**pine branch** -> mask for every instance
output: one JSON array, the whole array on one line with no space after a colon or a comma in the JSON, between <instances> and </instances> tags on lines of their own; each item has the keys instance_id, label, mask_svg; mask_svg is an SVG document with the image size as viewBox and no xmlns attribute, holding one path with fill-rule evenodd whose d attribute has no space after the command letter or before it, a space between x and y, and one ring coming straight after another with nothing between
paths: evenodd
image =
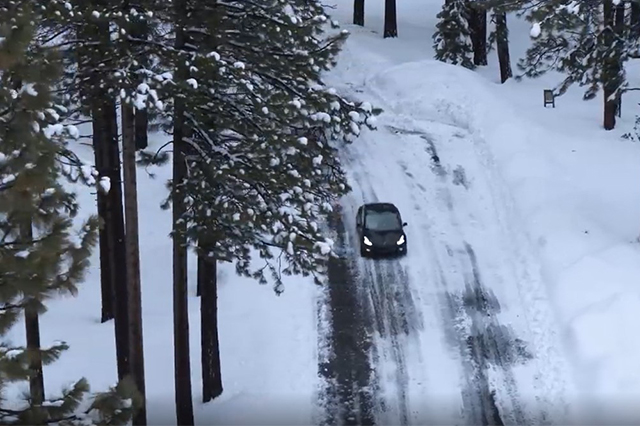
<instances>
[{"instance_id":1,"label":"pine branch","mask_svg":"<svg viewBox=\"0 0 640 426\"><path fill-rule=\"evenodd\" d=\"M24 309L25 305L26 304L3 304L5 305L0 305L0 311L4 312L14 310L20 310Z\"/></svg>"}]
</instances>

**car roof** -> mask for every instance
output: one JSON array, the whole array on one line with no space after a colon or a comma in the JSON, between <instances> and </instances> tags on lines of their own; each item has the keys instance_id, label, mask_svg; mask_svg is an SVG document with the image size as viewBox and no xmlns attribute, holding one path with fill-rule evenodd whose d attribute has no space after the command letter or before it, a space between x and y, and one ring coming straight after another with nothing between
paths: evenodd
<instances>
[{"instance_id":1,"label":"car roof","mask_svg":"<svg viewBox=\"0 0 640 426\"><path fill-rule=\"evenodd\" d=\"M375 203L368 203L363 205L366 210L379 211L388 211L397 212L399 211L397 207L393 204L391 203L382 203L379 202Z\"/></svg>"}]
</instances>

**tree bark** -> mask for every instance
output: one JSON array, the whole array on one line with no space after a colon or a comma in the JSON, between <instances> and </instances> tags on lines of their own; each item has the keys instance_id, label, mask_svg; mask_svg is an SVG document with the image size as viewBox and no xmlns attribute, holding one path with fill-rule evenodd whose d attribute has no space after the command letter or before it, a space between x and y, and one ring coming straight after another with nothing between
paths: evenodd
<instances>
[{"instance_id":1,"label":"tree bark","mask_svg":"<svg viewBox=\"0 0 640 426\"><path fill-rule=\"evenodd\" d=\"M45 397L44 381L40 339L39 316L37 306L33 300L28 300L24 309L25 317L26 345L30 373L29 380L29 386L31 402L35 405L41 405ZM33 237L33 231L31 219L21 224L20 234L23 241L32 241Z\"/></svg>"},{"instance_id":2,"label":"tree bark","mask_svg":"<svg viewBox=\"0 0 640 426\"><path fill-rule=\"evenodd\" d=\"M148 146L148 113L146 109L140 110L135 110L135 146L137 150L145 150Z\"/></svg>"},{"instance_id":3,"label":"tree bark","mask_svg":"<svg viewBox=\"0 0 640 426\"><path fill-rule=\"evenodd\" d=\"M37 307L32 303L26 302L25 311L26 347L29 359L29 366L30 372L29 383L30 397L34 405L41 405L45 398L43 369L41 353L39 319L39 315L37 311Z\"/></svg>"},{"instance_id":4,"label":"tree bark","mask_svg":"<svg viewBox=\"0 0 640 426\"><path fill-rule=\"evenodd\" d=\"M354 0L353 23L355 25L364 26L365 10L365 0Z\"/></svg>"},{"instance_id":5,"label":"tree bark","mask_svg":"<svg viewBox=\"0 0 640 426\"><path fill-rule=\"evenodd\" d=\"M143 344L140 267L137 185L136 164L136 147L134 113L132 106L123 103L121 109L123 150L123 163L124 193L127 258L127 276L129 318L129 338L130 360L132 375L138 391L143 399L144 403L133 419L133 425L142 426L147 425L146 412L146 399Z\"/></svg>"},{"instance_id":6,"label":"tree bark","mask_svg":"<svg viewBox=\"0 0 640 426\"><path fill-rule=\"evenodd\" d=\"M217 309L217 263L216 259L208 256L210 246L205 245L199 255L198 270L199 285L201 289L201 353L203 390L203 403L209 402L222 394L223 390L220 358Z\"/></svg>"},{"instance_id":7,"label":"tree bark","mask_svg":"<svg viewBox=\"0 0 640 426\"><path fill-rule=\"evenodd\" d=\"M496 33L496 46L499 62L501 83L505 82L512 77L512 70L510 62L510 58L507 21L506 14L505 12L498 12L493 16L495 17Z\"/></svg>"},{"instance_id":8,"label":"tree bark","mask_svg":"<svg viewBox=\"0 0 640 426\"><path fill-rule=\"evenodd\" d=\"M42 369L42 357L40 353L40 321L37 308L31 303L27 302L24 311L24 317L25 327L27 334L27 351L29 358L29 395L33 404L40 405L44 400L44 375Z\"/></svg>"},{"instance_id":9,"label":"tree bark","mask_svg":"<svg viewBox=\"0 0 640 426\"><path fill-rule=\"evenodd\" d=\"M97 196L97 208L101 223L99 230L99 256L101 280L101 323L104 323L114 318L114 286L112 274L112 255L114 251L111 249L112 243L112 235L109 231L109 227L106 222L107 213L107 195L99 190ZM108 170L107 157L105 151L104 135L106 134L104 119L103 106L98 96L93 96L91 112L92 118L92 137L96 169L101 177L109 175Z\"/></svg>"},{"instance_id":10,"label":"tree bark","mask_svg":"<svg viewBox=\"0 0 640 426\"><path fill-rule=\"evenodd\" d=\"M178 425L194 425L190 360L187 272L186 225L184 220L185 206L181 185L186 176L185 149L183 138L185 137L184 100L179 96L175 98L173 136L173 195L172 199L173 215L173 298L175 389L176 415ZM184 27L188 13L185 0L176 0L174 3L176 19L176 50L182 50L186 43L184 31ZM177 68L177 79L187 79L188 73L183 63Z\"/></svg>"},{"instance_id":11,"label":"tree bark","mask_svg":"<svg viewBox=\"0 0 640 426\"><path fill-rule=\"evenodd\" d=\"M604 111L603 126L605 130L611 130L615 128L616 120L616 109L615 100L608 101L607 99L614 93L606 88L603 90L604 94Z\"/></svg>"},{"instance_id":12,"label":"tree bark","mask_svg":"<svg viewBox=\"0 0 640 426\"><path fill-rule=\"evenodd\" d=\"M479 65L488 65L487 52L487 11L482 5L478 5L479 24L478 31L479 59Z\"/></svg>"},{"instance_id":13,"label":"tree bark","mask_svg":"<svg viewBox=\"0 0 640 426\"><path fill-rule=\"evenodd\" d=\"M619 58L611 57L604 58L603 71L603 79L602 83L604 96L603 126L605 130L611 130L615 128L616 121L617 99L612 97L616 90L616 80L613 76L617 73L619 66ZM604 37L605 42L607 46L612 46L615 39L614 35L615 21L615 12L612 0L604 0L603 7L604 22L606 27Z\"/></svg>"},{"instance_id":14,"label":"tree bark","mask_svg":"<svg viewBox=\"0 0 640 426\"><path fill-rule=\"evenodd\" d=\"M615 6L614 17L614 31L618 37L624 37L625 23L625 3L621 1L618 5ZM614 116L619 116L620 112L621 100L622 94L620 90L620 86L622 82L619 77L616 77L616 88L618 91L615 101L614 108ZM622 48L618 43L616 50L616 62L614 68L617 76L619 76L623 69L622 56Z\"/></svg>"},{"instance_id":15,"label":"tree bark","mask_svg":"<svg viewBox=\"0 0 640 426\"><path fill-rule=\"evenodd\" d=\"M605 130L612 130L615 128L616 118L615 119L616 112L616 108L614 103L606 101L606 96L610 94L606 90L604 91L605 97L604 115L603 126Z\"/></svg>"},{"instance_id":16,"label":"tree bark","mask_svg":"<svg viewBox=\"0 0 640 426\"><path fill-rule=\"evenodd\" d=\"M113 238L112 255L112 277L114 281L115 307L115 336L119 381L131 374L129 339L129 297L127 285L127 257L125 239L125 230L123 208L123 198L117 118L115 100L107 98L104 101L105 133L105 139L109 168L109 176L111 183L111 188L107 195L108 213L106 220L109 227L108 231Z\"/></svg>"},{"instance_id":17,"label":"tree bark","mask_svg":"<svg viewBox=\"0 0 640 426\"><path fill-rule=\"evenodd\" d=\"M186 225L183 219L185 208L182 192L179 186L186 173L184 160L183 131L184 121L181 116L184 112L183 100L176 99L175 103L173 151L173 171L174 193L172 202L173 206L173 266L174 332L175 382L177 425L194 425L191 386L190 350L189 339L188 300L187 271L187 257L185 235Z\"/></svg>"},{"instance_id":18,"label":"tree bark","mask_svg":"<svg viewBox=\"0 0 640 426\"><path fill-rule=\"evenodd\" d=\"M89 84L85 86L80 86L83 98L87 104L92 120L92 140L96 167L99 177L110 177L111 169L107 147L109 142L105 108L106 91L101 86L101 74L97 71L102 60L97 49L84 46L79 46L76 59L79 65L82 76L87 79ZM110 206L108 194L98 189L97 198L97 210L101 222L99 232L99 254L101 281L101 322L104 323L115 318L114 260L113 256L115 252L112 224L108 219ZM109 28L102 23L96 23L80 27L77 38L99 44L109 40Z\"/></svg>"},{"instance_id":19,"label":"tree bark","mask_svg":"<svg viewBox=\"0 0 640 426\"><path fill-rule=\"evenodd\" d=\"M398 36L397 19L396 0L385 0L385 8L384 25L384 29L383 38L393 38Z\"/></svg>"},{"instance_id":20,"label":"tree bark","mask_svg":"<svg viewBox=\"0 0 640 426\"><path fill-rule=\"evenodd\" d=\"M487 55L487 10L474 0L467 1L468 19L474 55L474 64L477 66L486 65L488 64Z\"/></svg>"},{"instance_id":21,"label":"tree bark","mask_svg":"<svg viewBox=\"0 0 640 426\"><path fill-rule=\"evenodd\" d=\"M633 0L631 2L630 25L631 29L631 33L633 37L640 37L640 0Z\"/></svg>"}]
</instances>

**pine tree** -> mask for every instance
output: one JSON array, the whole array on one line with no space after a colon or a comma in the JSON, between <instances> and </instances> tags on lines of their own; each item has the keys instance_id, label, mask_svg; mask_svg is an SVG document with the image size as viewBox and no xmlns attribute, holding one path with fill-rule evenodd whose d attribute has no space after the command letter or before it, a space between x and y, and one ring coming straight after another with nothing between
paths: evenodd
<instances>
[{"instance_id":1,"label":"pine tree","mask_svg":"<svg viewBox=\"0 0 640 426\"><path fill-rule=\"evenodd\" d=\"M318 281L324 272L331 244L322 234L320 225L338 198L350 190L337 155L342 139L350 141L356 138L363 125L373 129L373 116L379 112L368 104L348 101L323 84L320 73L332 68L347 32L326 32L330 20L319 1L244 2L203 3L190 1L175 2L174 8L154 8L154 16L163 28L172 28L178 32L161 34L151 39L124 33L122 37L146 49L145 54L159 68L144 90L167 104L162 116L167 130L173 134L174 177L166 207L173 201L174 219L175 338L176 362L176 394L180 423L192 423L189 357L187 335L185 238L193 247L205 240L203 254L216 261L234 262L238 273L266 282L266 272L271 272L278 293L283 290L282 279L285 274L314 275ZM266 267L256 265L252 260L256 255L265 261Z\"/></svg>"},{"instance_id":2,"label":"pine tree","mask_svg":"<svg viewBox=\"0 0 640 426\"><path fill-rule=\"evenodd\" d=\"M468 23L469 19L469 13L465 0L445 0L442 9L437 15L438 21L436 25L437 29L433 36L435 55L435 59L444 62L462 66L469 69L475 69L473 44L471 37L471 30Z\"/></svg>"},{"instance_id":3,"label":"pine tree","mask_svg":"<svg viewBox=\"0 0 640 426\"><path fill-rule=\"evenodd\" d=\"M157 62L168 70L157 91L166 104L167 130L173 134L174 177L170 185L171 193L164 206L168 208L173 202L174 222L175 343L177 412L181 423L192 423L188 342L184 340L189 326L186 314L186 268L183 238L199 250L203 320L215 317L215 262L235 262L237 273L266 282L266 272L271 272L278 293L283 290L282 279L285 274L322 275L331 246L321 233L321 223L336 199L349 190L337 156L340 138L355 139L363 125L373 128L372 115L378 112L369 105L348 101L323 84L320 74L332 67L347 32L326 33L329 19L319 2L197 2L191 1L175 2L185 9L175 10L176 47L170 46L171 37L153 40ZM202 393L205 400L216 396L221 390L215 321L203 321L203 374L211 373L203 383L208 388ZM256 255L265 260L266 268L251 261ZM211 287L202 289L203 282Z\"/></svg>"},{"instance_id":4,"label":"pine tree","mask_svg":"<svg viewBox=\"0 0 640 426\"><path fill-rule=\"evenodd\" d=\"M213 53L205 49L202 65L195 63L190 78L197 82L187 107L197 149L192 156L191 176L187 212L190 242L205 235L214 243L212 256L223 261L235 261L238 273L266 282L265 269L270 271L278 291L282 291L282 274L315 274L322 271L328 247L319 227L324 215L331 210L331 203L349 189L337 155L339 137L353 138L359 134L361 125L367 125L372 112L369 105L350 102L322 84L321 72L331 68L347 33L325 34L325 23L329 21L319 2L299 2L265 4L222 3L217 14L224 14L224 28L218 25L217 48ZM255 268L251 263L252 255L251 246L266 263L266 268ZM246 30L239 34L235 30L241 22Z\"/></svg>"},{"instance_id":5,"label":"pine tree","mask_svg":"<svg viewBox=\"0 0 640 426\"><path fill-rule=\"evenodd\" d=\"M137 110L142 112L134 116L134 136L137 145L146 145L148 117L144 103L139 101L150 94L144 90L144 83L149 76L143 66L147 64L145 52L134 52L124 36L130 32L138 38L148 34L147 20L138 18L145 15L146 0L113 2L98 0L84 2L71 0L64 2L53 2L59 11L55 24L59 29L67 69L65 87L69 109L73 111L77 120L82 121L91 116L92 135L96 167L102 180L108 184L109 190L99 189L97 199L98 213L102 222L100 230L100 261L102 300L102 322L115 319L116 346L118 365L118 374L121 379L134 372L136 376L143 376L141 340L141 318L138 286L130 286L137 281L135 270L128 274L127 270L135 256L126 255L134 246L126 247L126 238L123 203L123 178L120 163L119 131L116 111L122 99L135 93ZM143 379L137 378L138 389L144 394ZM141 86L144 93L136 93ZM139 415L144 418L144 409Z\"/></svg>"},{"instance_id":6,"label":"pine tree","mask_svg":"<svg viewBox=\"0 0 640 426\"><path fill-rule=\"evenodd\" d=\"M189 151L189 144L194 130L187 114L193 110L188 104L189 98L179 91L173 98L173 169L171 198L173 223L172 235L173 243L173 293L174 381L177 425L194 425L191 372L189 333L187 263L187 223L185 219L187 190L185 183L188 171L187 162ZM195 11L188 0L176 0L173 5L175 36L175 49L178 54L174 68L176 81L180 84L189 83L190 70L199 65L189 59L189 54L194 48L193 42L186 30L191 27L189 19Z\"/></svg>"},{"instance_id":7,"label":"pine tree","mask_svg":"<svg viewBox=\"0 0 640 426\"><path fill-rule=\"evenodd\" d=\"M587 100L595 98L600 90L604 91L605 113L604 127L608 130L614 128L616 106L620 97L628 88L624 66L626 62L637 53L640 40L631 36L630 26L621 21L616 24L616 12L612 0L600 1L592 0L580 3L556 0L530 10L526 17L534 26L534 42L518 65L524 76L535 78L551 70L561 72L566 76L557 89L559 94L563 94L573 84L586 87L583 98ZM618 8L623 14L624 5Z\"/></svg>"},{"instance_id":8,"label":"pine tree","mask_svg":"<svg viewBox=\"0 0 640 426\"><path fill-rule=\"evenodd\" d=\"M98 214L100 219L100 261L103 310L103 322L113 317L115 334L118 376L121 381L130 374L129 325L127 265L122 180L117 109L119 59L114 41L114 31L118 5L101 0L53 2L58 8L58 24L66 31L62 34L65 65L67 70L66 93L69 98L68 103L77 109L81 115L91 117L95 166L101 181L107 184L100 187L97 193Z\"/></svg>"},{"instance_id":9,"label":"pine tree","mask_svg":"<svg viewBox=\"0 0 640 426\"><path fill-rule=\"evenodd\" d=\"M116 3L94 0L90 2L57 1L50 3L55 12L45 23L62 43L60 48L64 53L66 73L64 87L65 105L80 122L90 114L93 126L93 139L96 156L96 165L103 183L98 192L98 212L105 225L101 230L101 265L103 296L103 321L115 315L116 346L119 378L123 380L132 374L142 400L145 400L140 289L136 258L136 222L137 208L135 200L135 168L127 161L128 192L124 198L128 200L127 221L128 231L126 235L123 221L120 167L116 110L119 103L125 110L147 111L147 105L157 106L155 94L146 83L152 76L144 46L122 35L130 34L139 38L152 36L154 28L153 14L146 11L156 5L153 0L126 0ZM143 122L127 133L139 139L141 131L146 133L146 113ZM134 424L146 424L144 405L134 420ZM127 160L136 159L129 154ZM124 273L130 268L132 273Z\"/></svg>"},{"instance_id":10,"label":"pine tree","mask_svg":"<svg viewBox=\"0 0 640 426\"><path fill-rule=\"evenodd\" d=\"M86 9L75 10L75 16L81 18L82 22L72 22L72 30L65 36L80 41L69 47L67 57L72 58L76 63L69 63L67 69L77 70L71 83L67 87L73 101L88 108L83 115L91 117L95 164L101 178L109 183L109 191L98 191L97 198L98 213L102 223L99 236L102 301L102 323L114 318L116 330L122 330L122 321L117 308L116 293L120 293L120 301L125 297L118 287L118 283L126 282L126 267L124 263L124 226L121 226L122 220L120 165L113 160L119 157L117 138L116 105L109 99L108 90L109 85L105 84L105 78L109 75L106 66L111 60L112 56L106 52L109 47L109 21L101 19L103 11L99 1L86 2ZM119 372L127 369L122 360L122 355L126 350L121 343L122 339L117 339ZM116 331L117 336L124 333Z\"/></svg>"},{"instance_id":11,"label":"pine tree","mask_svg":"<svg viewBox=\"0 0 640 426\"><path fill-rule=\"evenodd\" d=\"M60 397L46 398L43 391L38 397L43 403L29 399L22 402L4 400L4 393L13 383L32 379L37 372L32 369L35 348L18 348L4 338L25 308L39 314L46 310L46 302L62 293L75 294L87 268L91 250L96 242L97 220L91 217L83 226L78 234L74 233L73 218L79 210L74 195L66 190L62 183L63 177L95 184L95 176L82 166L67 148L65 139L76 134L75 129L62 125L60 119L66 110L56 100L52 93L60 72L60 60L55 51L40 44L33 25L44 20L41 14L48 12L47 7L38 7L38 14L33 13L27 1L0 8L0 122L0 202L0 408L0 424L38 424L64 422L68 424L86 424L87 416L100 424L125 424L140 404L134 389L127 381L105 393L95 395L88 409L80 411L81 405L90 387L83 378L64 391ZM36 358L45 365L55 362L68 347L64 342L58 342L51 346L37 350Z\"/></svg>"},{"instance_id":12,"label":"pine tree","mask_svg":"<svg viewBox=\"0 0 640 426\"><path fill-rule=\"evenodd\" d=\"M500 74L501 83L505 83L509 78L513 77L509 47L509 34L507 22L507 15L506 11L496 7L492 12L492 21L495 26L495 30L490 33L488 41L490 51L495 45L499 62Z\"/></svg>"},{"instance_id":13,"label":"pine tree","mask_svg":"<svg viewBox=\"0 0 640 426\"><path fill-rule=\"evenodd\" d=\"M146 145L146 137L149 107L161 108L154 97L155 93L147 83L154 74L145 47L135 42L135 38L146 40L153 31L152 10L144 10L153 6L153 2L145 0L134 1L126 0L122 5L122 14L116 25L121 34L131 34L132 38L118 37L115 41L120 79L117 83L120 89L119 98L121 109L125 221L126 229L125 235L127 259L127 287L129 354L130 371L142 400L146 399L143 339L142 308L140 267L136 163L136 151L142 145ZM146 407L142 406L133 420L133 425L142 426L147 424Z\"/></svg>"}]
</instances>

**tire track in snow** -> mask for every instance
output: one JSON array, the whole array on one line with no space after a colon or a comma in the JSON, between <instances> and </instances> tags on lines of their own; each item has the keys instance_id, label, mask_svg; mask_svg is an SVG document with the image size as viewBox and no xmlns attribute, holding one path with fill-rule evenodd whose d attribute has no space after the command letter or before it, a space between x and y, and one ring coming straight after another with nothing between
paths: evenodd
<instances>
[{"instance_id":1,"label":"tire track in snow","mask_svg":"<svg viewBox=\"0 0 640 426\"><path fill-rule=\"evenodd\" d=\"M488 364L493 364L499 368L498 372L503 375L502 382L503 386L502 390L506 391L511 400L511 411L503 413L503 418L508 416L507 420L514 424L522 424L529 423L532 419L527 419L520 405L517 385L511 367L519 363L524 363L533 359L533 354L528 350L527 343L516 337L512 329L500 323L497 316L501 310L500 302L490 289L486 287L481 276L475 252L471 246L465 242L465 252L470 265L471 274L466 276L468 285L465 292L464 305L468 315L472 317L475 322L479 334L473 338L482 346L486 348L482 353Z\"/></svg>"},{"instance_id":2,"label":"tire track in snow","mask_svg":"<svg viewBox=\"0 0 640 426\"><path fill-rule=\"evenodd\" d=\"M466 386L462 393L468 420L472 424L493 425L502 425L506 423L523 424L526 420L519 406L517 388L510 370L511 365L529 360L532 356L527 352L524 342L514 337L512 331L498 322L496 314L500 312L500 304L494 295L484 287L473 249L466 241L459 241L465 248L457 251L446 246L447 256L459 264L462 270L465 289L462 293L453 292L445 275L441 265L437 264L441 279L443 320L450 342L460 353L464 371L462 380ZM425 150L431 159L430 169L441 181L436 193L451 214L452 225L456 228L453 199L447 184L447 173L442 166L434 143L426 133L389 127L393 132L421 137L425 142ZM501 412L497 405L495 396L497 391L506 391L511 403L508 412ZM405 164L399 164L415 189L411 194L427 192L425 187L418 182ZM457 168L454 177L456 185L460 184L467 187L463 169ZM423 223L424 235L431 237L432 231ZM431 241L432 248L437 254L438 250ZM493 381L490 375L491 371L495 377ZM414 204L419 205L418 199Z\"/></svg>"},{"instance_id":3,"label":"tire track in snow","mask_svg":"<svg viewBox=\"0 0 640 426\"><path fill-rule=\"evenodd\" d=\"M497 168L489 148L484 140L474 141L473 146L467 147L475 152L477 158L484 167L475 177L490 183L488 204L497 204L494 214L496 223L506 234L501 239L507 239L507 251L513 255L513 262L509 265L505 264L506 280L519 290L519 299L507 298L511 302L520 300L519 311L527 337L536 349L536 357L530 364L536 365L534 374L527 373L535 382L536 402L524 406L540 412L539 420L529 411L529 424L545 424L551 421L561 424L566 423L566 406L565 397L570 380L566 374L566 364L559 348L559 340L553 319L553 313L546 302L547 298L535 257L535 249L525 232L518 228L520 221L511 194ZM377 104L393 114L394 121L410 128L419 122L427 125L434 124L439 127L447 126L471 131L466 123L453 117L451 113L438 111L433 115L422 116L417 120L408 115L392 113L400 110L394 104L394 93L388 93L387 87L374 80L380 73L373 76L368 74L362 77L365 82L358 85L358 93L366 92L369 100L375 99ZM437 264L440 256L441 280L435 279L441 289L453 290L454 283L448 283L441 265L446 265L447 278L451 267L468 271L470 260L462 247L467 235L461 235L452 246L459 247L455 251L448 248L450 256L442 253L443 247L428 241L433 258L429 260ZM430 229L440 221L436 220L431 223L423 223L424 236L433 236L438 242L438 229ZM454 204L446 186L439 191L438 198L448 206ZM457 173L453 185L459 184L467 189L465 173ZM490 282L502 278L490 275L492 269L485 269L487 284L499 284ZM358 55L372 53L366 44L358 47ZM498 373L489 362L490 372L487 376L488 382ZM459 334L453 334L452 346L458 346ZM381 64L380 69L385 69L397 64ZM508 399L518 399L516 394L509 392ZM461 294L451 293L455 298L462 299ZM412 285L419 286L412 274ZM450 312L443 312L442 317L450 316ZM463 318L469 316L462 308ZM400 157L391 155L388 160ZM518 370L518 380L523 379ZM501 399L499 404L505 404L505 400ZM504 413L506 422L509 413ZM414 207L422 203L415 201ZM428 204L435 197L429 197ZM492 238L502 236L496 233ZM425 182L432 181L428 177ZM451 219L455 220L453 213Z\"/></svg>"},{"instance_id":4,"label":"tire track in snow","mask_svg":"<svg viewBox=\"0 0 640 426\"><path fill-rule=\"evenodd\" d=\"M392 359L395 369L394 379L397 392L395 401L387 401L381 398L380 415L384 420L379 421L384 424L388 423L389 413L396 414L398 424L408 425L407 392L408 374L403 345L400 342L402 333L406 333L408 329L403 329L401 323L394 313L398 305L394 307L393 290L389 288L385 289L385 285L394 280L393 275L381 270L380 265L374 265L374 268L367 268L364 282L369 292L369 298L374 308L376 317L380 319L376 330L381 340L387 340L390 344L377 347L385 359Z\"/></svg>"},{"instance_id":5,"label":"tire track in snow","mask_svg":"<svg viewBox=\"0 0 640 426\"><path fill-rule=\"evenodd\" d=\"M475 383L469 384L477 389L476 395L467 396L475 421L483 425L526 424L530 423L520 407L518 390L511 369L513 365L531 360L533 356L528 350L525 342L515 336L511 328L503 325L498 321L497 316L501 310L500 303L494 294L484 284L479 272L472 247L465 242L465 249L457 252L457 258L469 264L464 267L465 290L458 292L445 291L444 298L448 310L447 314L452 320L453 343L458 345L467 369L475 379ZM510 406L506 407L497 403L496 396L498 392L508 394Z\"/></svg>"},{"instance_id":6,"label":"tire track in snow","mask_svg":"<svg viewBox=\"0 0 640 426\"><path fill-rule=\"evenodd\" d=\"M441 303L442 315L442 323L451 345L459 351L462 362L462 377L463 387L461 391L464 405L465 417L469 424L486 425L504 425L498 408L495 401L495 392L491 389L486 372L486 364L482 352L482 347L474 343L471 332L466 330L461 303L457 303L458 298L452 293L448 281L436 256L434 256L440 276L439 285L443 295ZM440 177L444 178L445 174L433 145L429 145L427 150L432 157L431 170ZM425 224L422 228L427 239L431 237L431 230ZM426 189L421 184L414 182L418 193L425 193ZM408 168L401 165L407 175L412 181L415 177L407 172ZM454 209L450 201L446 203L448 210ZM453 255L455 254L447 247L448 254ZM431 250L438 251L433 246Z\"/></svg>"},{"instance_id":7,"label":"tire track in snow","mask_svg":"<svg viewBox=\"0 0 640 426\"><path fill-rule=\"evenodd\" d=\"M319 374L323 379L323 388L320 392L320 407L322 411L319 425L375 425L374 413L376 386L372 362L372 330L371 315L361 296L357 277L353 273L353 266L345 256L330 259L328 271L328 282L324 302L327 306L319 308L320 315L326 308L329 322L329 330L321 330L319 346L326 359L319 359ZM330 226L336 237L336 251L345 251L348 237L341 217L331 219ZM320 317L318 322L322 324L324 318Z\"/></svg>"},{"instance_id":8,"label":"tire track in snow","mask_svg":"<svg viewBox=\"0 0 640 426\"><path fill-rule=\"evenodd\" d=\"M423 124L428 126L435 121L457 129L465 133L464 137L473 142L466 148L473 152L480 168L477 178L484 182L489 196L483 204L491 211L492 220L499 230L496 236L502 240L512 261L504 270L518 294L513 300L519 300L521 304L519 312L530 343L536 350L535 357L530 363L534 371L528 379L533 379L536 396L529 401L523 403L531 422L539 424L566 423L571 413L567 396L576 392L571 379L567 372L570 368L562 348L560 332L554 319L556 315L548 299L536 246L521 227L524 220L521 216L510 189L499 171L499 167L487 142L482 136L482 132L466 120L457 120L449 110L435 114L434 118L424 117L414 118L400 114L403 121L411 126Z\"/></svg>"},{"instance_id":9,"label":"tire track in snow","mask_svg":"<svg viewBox=\"0 0 640 426\"><path fill-rule=\"evenodd\" d=\"M514 208L510 195L502 185L502 178L496 171L496 166L492 162L484 140L476 138L463 127L453 136L467 140L472 143L468 148L475 153L474 157L480 166L477 171L480 184L485 186L485 192L490 196L481 202L490 211L489 216L497 228L495 236L506 242L505 252L513 261L503 265L504 278L510 281L517 291L510 300L519 301L517 312L524 319L523 330L527 334L530 347L535 348L535 356L526 360L533 371L527 375L527 382L532 381L536 390L536 397L528 401L523 400L518 393L518 384L513 368L497 370L506 386L501 391L500 408L512 417L508 421L519 423L551 424L555 422L562 423L566 421L563 411L565 407L563 387L565 381L562 366L564 359L557 349L558 342L552 343L556 329L551 322L550 303L538 303L546 298L541 287L541 279L530 273L535 266L524 253L529 242L521 228L513 222ZM468 259L475 270L479 270L474 253L470 253ZM546 311L547 315L539 315ZM499 276L493 278L500 280Z\"/></svg>"},{"instance_id":10,"label":"tire track in snow","mask_svg":"<svg viewBox=\"0 0 640 426\"><path fill-rule=\"evenodd\" d=\"M385 398L380 395L378 415L381 423L407 425L410 421L407 393L409 378L405 353L408 341L423 325L421 313L416 307L406 270L398 259L361 259L359 266L363 296L368 301L373 318L374 329L379 337L376 349L378 354L378 370L382 367L381 361L390 360L394 366L393 377L396 393L395 398ZM376 202L378 198L369 181L355 172L354 179L356 186L362 190L362 202ZM351 242L351 247L359 247L357 236L354 232Z\"/></svg>"},{"instance_id":11,"label":"tire track in snow","mask_svg":"<svg viewBox=\"0 0 640 426\"><path fill-rule=\"evenodd\" d=\"M536 384L541 391L536 401L539 406L539 423L547 424L556 423L566 423L569 412L566 397L570 381L567 375L568 365L561 351L559 332L553 320L554 314L545 291L541 272L531 260L535 255L535 248L526 234L518 226L521 220L513 198L505 183L486 141L482 138L474 138L473 147L482 166L483 171L493 183L490 189L493 200L504 199L502 209L492 206L498 221L505 230L519 267L514 271L516 285L523 304L523 316L527 319L531 332L531 339L537 350L537 363ZM512 218L520 219L516 224Z\"/></svg>"}]
</instances>

